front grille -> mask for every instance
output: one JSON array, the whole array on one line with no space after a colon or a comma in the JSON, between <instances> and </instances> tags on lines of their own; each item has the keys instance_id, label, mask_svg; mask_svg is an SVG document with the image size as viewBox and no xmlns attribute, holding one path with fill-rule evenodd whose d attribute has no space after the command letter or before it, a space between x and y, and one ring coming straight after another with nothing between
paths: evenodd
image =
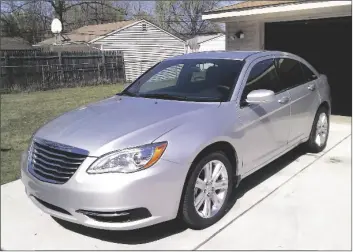
<instances>
[{"instance_id":1,"label":"front grille","mask_svg":"<svg viewBox=\"0 0 353 252\"><path fill-rule=\"evenodd\" d=\"M31 161L29 165L29 169L30 173L38 179L45 182L58 184L62 184L66 182L70 179L88 155L79 154L50 147L46 144L48 141L45 142L35 141L33 143L32 156Z\"/></svg>"}]
</instances>

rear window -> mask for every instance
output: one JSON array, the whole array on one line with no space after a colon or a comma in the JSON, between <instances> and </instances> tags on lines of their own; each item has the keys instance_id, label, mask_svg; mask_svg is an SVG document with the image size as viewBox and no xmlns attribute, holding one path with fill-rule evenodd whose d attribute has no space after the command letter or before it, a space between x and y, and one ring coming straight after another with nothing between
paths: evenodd
<instances>
[{"instance_id":1,"label":"rear window","mask_svg":"<svg viewBox=\"0 0 353 252\"><path fill-rule=\"evenodd\" d=\"M317 77L315 73L309 69L310 68L305 65L306 64L301 63L301 65L303 72L305 81L309 82L314 80L318 78Z\"/></svg>"}]
</instances>

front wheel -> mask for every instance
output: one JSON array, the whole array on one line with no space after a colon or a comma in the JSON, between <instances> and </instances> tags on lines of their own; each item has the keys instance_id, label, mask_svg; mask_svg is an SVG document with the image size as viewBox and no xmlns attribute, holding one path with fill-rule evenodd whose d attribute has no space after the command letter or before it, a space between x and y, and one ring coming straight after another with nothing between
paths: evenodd
<instances>
[{"instance_id":1,"label":"front wheel","mask_svg":"<svg viewBox=\"0 0 353 252\"><path fill-rule=\"evenodd\" d=\"M327 142L329 131L329 120L328 111L325 107L320 107L317 112L315 117L310 135L309 139L306 143L307 150L312 153L318 153L325 149Z\"/></svg>"},{"instance_id":2,"label":"front wheel","mask_svg":"<svg viewBox=\"0 0 353 252\"><path fill-rule=\"evenodd\" d=\"M212 225L225 215L227 203L233 187L232 174L232 166L226 155L222 152L214 152L204 157L194 166L191 174L186 182L186 188L184 197L182 200L182 217L184 221L190 228L197 229L202 229Z\"/></svg>"}]
</instances>

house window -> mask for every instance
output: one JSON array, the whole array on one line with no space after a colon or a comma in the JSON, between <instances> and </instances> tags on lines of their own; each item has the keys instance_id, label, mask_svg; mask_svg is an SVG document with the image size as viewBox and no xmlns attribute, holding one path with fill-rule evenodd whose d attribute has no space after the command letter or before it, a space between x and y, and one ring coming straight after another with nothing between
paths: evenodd
<instances>
[{"instance_id":1,"label":"house window","mask_svg":"<svg viewBox=\"0 0 353 252\"><path fill-rule=\"evenodd\" d=\"M147 31L147 25L146 24L142 24L142 31Z\"/></svg>"}]
</instances>

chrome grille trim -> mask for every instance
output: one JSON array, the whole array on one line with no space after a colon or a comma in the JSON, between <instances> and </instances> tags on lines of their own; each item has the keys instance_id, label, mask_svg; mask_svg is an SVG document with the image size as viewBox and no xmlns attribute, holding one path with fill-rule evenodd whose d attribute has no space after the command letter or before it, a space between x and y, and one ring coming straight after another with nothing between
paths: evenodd
<instances>
[{"instance_id":1,"label":"chrome grille trim","mask_svg":"<svg viewBox=\"0 0 353 252\"><path fill-rule=\"evenodd\" d=\"M72 175L75 173L73 172L67 172L61 171L57 169L53 169L46 167L43 165L39 163L35 159L33 160L34 166L38 166L41 168L50 172L54 172L64 174L73 176ZM35 167L33 168L36 169Z\"/></svg>"},{"instance_id":2,"label":"chrome grille trim","mask_svg":"<svg viewBox=\"0 0 353 252\"><path fill-rule=\"evenodd\" d=\"M43 174L47 176L51 177L55 179L63 180L67 179L67 181L70 177L69 176L63 177L65 176L60 176L54 175L51 173L44 172L44 171L37 168L36 167L35 165L33 170L42 174L43 177Z\"/></svg>"},{"instance_id":3,"label":"chrome grille trim","mask_svg":"<svg viewBox=\"0 0 353 252\"><path fill-rule=\"evenodd\" d=\"M33 153L33 156L35 160L38 160L46 165L54 166L59 168L71 170L76 170L76 168L74 167L70 167L59 165L60 164L51 163L45 160L39 156L35 153ZM80 165L82 163L76 163L76 165ZM58 161L52 160L56 162Z\"/></svg>"},{"instance_id":4,"label":"chrome grille trim","mask_svg":"<svg viewBox=\"0 0 353 252\"><path fill-rule=\"evenodd\" d=\"M32 143L31 151L28 166L28 171L35 177L40 180L44 182L58 184L62 184L67 182L74 174L79 167L89 154L88 151L65 145L63 145L45 140L37 138L35 138Z\"/></svg>"},{"instance_id":5,"label":"chrome grille trim","mask_svg":"<svg viewBox=\"0 0 353 252\"><path fill-rule=\"evenodd\" d=\"M61 157L65 158L66 159L80 160L79 161L83 159L81 158L72 158L71 156L71 158L65 155L61 154L46 150L41 147L40 148L40 144L36 143L33 144L36 145L36 150L42 151L50 155Z\"/></svg>"},{"instance_id":6,"label":"chrome grille trim","mask_svg":"<svg viewBox=\"0 0 353 252\"><path fill-rule=\"evenodd\" d=\"M53 158L44 154L41 153L40 154L36 148L34 151L35 156L36 154L37 156L42 158L42 159L54 161L58 163L63 163L65 164L66 162L60 159ZM77 164L77 165L81 163L82 161L78 162L72 163L70 164Z\"/></svg>"}]
</instances>

